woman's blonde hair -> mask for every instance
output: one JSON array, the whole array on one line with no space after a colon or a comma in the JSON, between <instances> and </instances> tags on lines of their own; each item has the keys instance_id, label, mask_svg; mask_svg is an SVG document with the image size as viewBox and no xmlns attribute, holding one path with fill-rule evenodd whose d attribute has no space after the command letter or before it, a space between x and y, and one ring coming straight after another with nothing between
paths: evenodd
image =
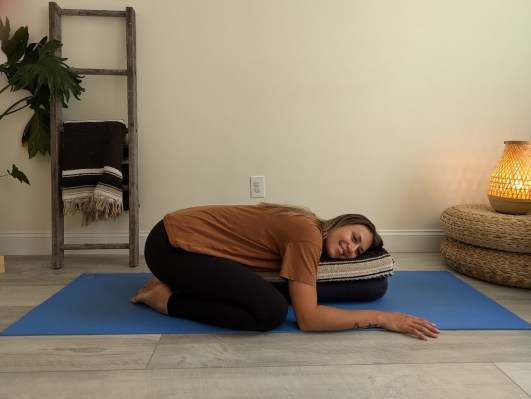
<instances>
[{"instance_id":1,"label":"woman's blonde hair","mask_svg":"<svg viewBox=\"0 0 531 399\"><path fill-rule=\"evenodd\" d=\"M332 231L345 225L351 225L358 224L366 226L370 230L373 235L373 241L368 250L376 250L383 247L383 240L376 230L376 228L372 222L365 216L358 214L344 214L328 220L319 218L309 209L304 207L269 203L260 203L256 205L271 212L283 214L291 216L306 216L312 218L321 230L323 239L325 239Z\"/></svg>"}]
</instances>

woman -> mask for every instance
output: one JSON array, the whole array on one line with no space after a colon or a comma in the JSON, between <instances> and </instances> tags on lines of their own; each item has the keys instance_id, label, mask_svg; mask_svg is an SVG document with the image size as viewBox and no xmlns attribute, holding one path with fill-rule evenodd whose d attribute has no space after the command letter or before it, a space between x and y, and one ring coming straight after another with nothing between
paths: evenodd
<instances>
[{"instance_id":1,"label":"woman","mask_svg":"<svg viewBox=\"0 0 531 399\"><path fill-rule=\"evenodd\" d=\"M286 297L252 270L277 270L288 283L289 294L299 329L307 331L340 330L358 328L380 327L388 330L413 334L421 339L436 338L439 332L434 324L421 318L400 313L371 310L345 310L318 304L316 281L318 263L323 251L331 258L352 259L369 250L381 248L383 243L374 226L366 217L353 214L344 215L328 220L322 220L304 208L262 203L257 205L223 206L207 206L191 208L169 213L150 232L145 245L145 259L154 276L130 301L143 303L162 313L232 329L266 331L276 328L285 321L288 305Z\"/></svg>"}]
</instances>

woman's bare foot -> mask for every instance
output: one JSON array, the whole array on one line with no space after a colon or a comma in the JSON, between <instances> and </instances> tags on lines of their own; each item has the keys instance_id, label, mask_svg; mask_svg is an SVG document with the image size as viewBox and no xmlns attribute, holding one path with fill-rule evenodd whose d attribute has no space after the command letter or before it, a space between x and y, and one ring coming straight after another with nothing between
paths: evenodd
<instances>
[{"instance_id":1,"label":"woman's bare foot","mask_svg":"<svg viewBox=\"0 0 531 399\"><path fill-rule=\"evenodd\" d=\"M167 304L169 299L172 294L171 289L166 285L158 280L157 279L158 283L154 285L149 289L145 287L136 295L129 300L133 303L142 303L163 314L168 314Z\"/></svg>"},{"instance_id":2,"label":"woman's bare foot","mask_svg":"<svg viewBox=\"0 0 531 399\"><path fill-rule=\"evenodd\" d=\"M145 285L138 290L138 293L142 293L150 290L154 288L156 285L161 284L161 281L155 277L152 277Z\"/></svg>"}]
</instances>

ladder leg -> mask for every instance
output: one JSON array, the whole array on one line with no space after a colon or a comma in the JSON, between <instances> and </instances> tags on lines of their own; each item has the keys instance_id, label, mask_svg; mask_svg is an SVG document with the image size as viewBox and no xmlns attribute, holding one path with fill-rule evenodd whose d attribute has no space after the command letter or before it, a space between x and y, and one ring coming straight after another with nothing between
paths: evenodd
<instances>
[{"instance_id":1,"label":"ladder leg","mask_svg":"<svg viewBox=\"0 0 531 399\"><path fill-rule=\"evenodd\" d=\"M139 265L139 223L138 178L138 147L137 130L138 126L137 115L137 95L136 72L136 19L134 9L130 7L126 7L126 35L127 59L128 122L129 146L129 261L131 268Z\"/></svg>"},{"instance_id":2,"label":"ladder leg","mask_svg":"<svg viewBox=\"0 0 531 399\"><path fill-rule=\"evenodd\" d=\"M62 268L64 264L64 219L61 192L61 155L59 137L59 129L62 118L62 105L60 99L52 97L50 103L50 128L51 160L51 184L52 228L52 266L56 269ZM61 41L61 8L55 3L49 3L49 23L50 39ZM55 54L61 57L61 50L57 49Z\"/></svg>"}]
</instances>

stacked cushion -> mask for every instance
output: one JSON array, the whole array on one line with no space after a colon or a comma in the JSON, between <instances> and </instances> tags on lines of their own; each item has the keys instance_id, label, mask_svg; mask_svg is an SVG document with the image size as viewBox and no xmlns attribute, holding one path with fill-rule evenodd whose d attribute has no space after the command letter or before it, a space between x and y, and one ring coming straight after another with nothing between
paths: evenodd
<instances>
[{"instance_id":1,"label":"stacked cushion","mask_svg":"<svg viewBox=\"0 0 531 399\"><path fill-rule=\"evenodd\" d=\"M531 215L508 215L495 212L489 205L484 204L454 205L444 210L440 218L442 227L447 236L441 245L441 252L449 266L464 274L487 281L503 285L527 288L531 288Z\"/></svg>"},{"instance_id":2,"label":"stacked cushion","mask_svg":"<svg viewBox=\"0 0 531 399\"><path fill-rule=\"evenodd\" d=\"M355 259L347 260L333 259L323 256L319 262L317 277L317 289L319 302L365 301L378 299L385 294L387 287L387 278L394 273L394 262L390 254L384 248L374 251L368 251ZM263 278L271 283L289 299L287 284L280 276L278 272L261 272L257 273Z\"/></svg>"}]
</instances>

